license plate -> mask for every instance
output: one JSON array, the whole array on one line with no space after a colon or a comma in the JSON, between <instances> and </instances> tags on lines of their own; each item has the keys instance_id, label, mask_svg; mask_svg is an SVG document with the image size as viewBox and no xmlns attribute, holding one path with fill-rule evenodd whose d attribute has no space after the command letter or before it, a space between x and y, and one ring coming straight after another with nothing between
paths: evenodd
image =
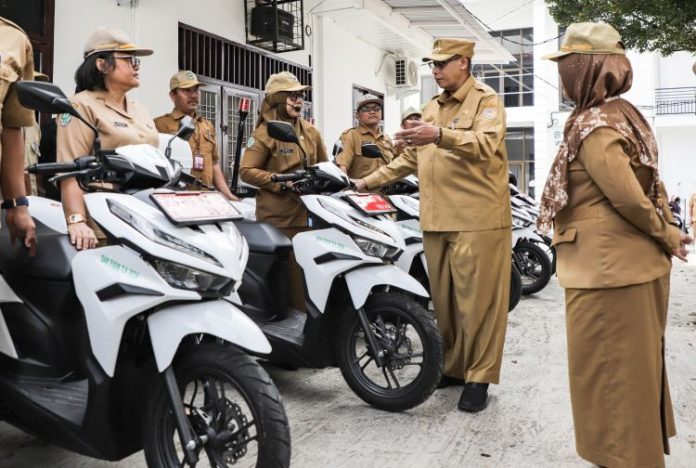
<instances>
[{"instance_id":1,"label":"license plate","mask_svg":"<svg viewBox=\"0 0 696 468\"><path fill-rule=\"evenodd\" d=\"M164 192L151 194L152 199L170 221L178 225L185 225L206 224L242 218L240 212L230 204L226 198L219 192L191 192Z\"/></svg>"},{"instance_id":2,"label":"license plate","mask_svg":"<svg viewBox=\"0 0 696 468\"><path fill-rule=\"evenodd\" d=\"M370 215L392 213L396 212L392 205L384 198L378 194L352 194L347 196L348 200L358 209L364 213Z\"/></svg>"}]
</instances>

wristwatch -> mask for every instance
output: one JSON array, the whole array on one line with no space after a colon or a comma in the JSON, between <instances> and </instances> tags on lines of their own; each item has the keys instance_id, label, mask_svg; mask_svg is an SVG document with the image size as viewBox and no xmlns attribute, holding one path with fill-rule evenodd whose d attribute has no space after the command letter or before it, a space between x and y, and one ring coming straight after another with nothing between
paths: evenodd
<instances>
[{"instance_id":1,"label":"wristwatch","mask_svg":"<svg viewBox=\"0 0 696 468\"><path fill-rule=\"evenodd\" d=\"M20 197L12 199L4 200L0 205L0 209L10 209L14 208L18 206L29 206L29 202L27 197Z\"/></svg>"},{"instance_id":2,"label":"wristwatch","mask_svg":"<svg viewBox=\"0 0 696 468\"><path fill-rule=\"evenodd\" d=\"M68 215L66 219L68 225L80 223L85 222L86 220L84 215L78 213L74 213L69 215Z\"/></svg>"}]
</instances>

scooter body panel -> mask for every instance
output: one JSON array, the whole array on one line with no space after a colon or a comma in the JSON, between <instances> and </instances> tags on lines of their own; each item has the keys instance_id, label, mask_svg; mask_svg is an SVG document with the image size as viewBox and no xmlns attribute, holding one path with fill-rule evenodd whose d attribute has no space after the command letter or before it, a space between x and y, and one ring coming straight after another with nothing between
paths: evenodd
<instances>
[{"instance_id":1,"label":"scooter body panel","mask_svg":"<svg viewBox=\"0 0 696 468\"><path fill-rule=\"evenodd\" d=\"M368 267L352 270L345 274L345 277L354 307L358 309L364 306L372 290L377 286L388 285L396 287L408 292L427 298L430 295L420 283L406 272L394 265L390 264Z\"/></svg>"},{"instance_id":2,"label":"scooter body panel","mask_svg":"<svg viewBox=\"0 0 696 468\"><path fill-rule=\"evenodd\" d=\"M381 258L368 256L364 254L351 237L335 228L304 232L296 235L292 240L296 260L303 270L309 298L319 311L325 312L329 295L334 279L340 274L358 267L371 264L380 265L384 262Z\"/></svg>"},{"instance_id":3,"label":"scooter body panel","mask_svg":"<svg viewBox=\"0 0 696 468\"><path fill-rule=\"evenodd\" d=\"M149 316L147 320L158 370L162 372L170 365L183 338L188 335L205 334L220 338L246 350L260 354L269 354L271 350L271 345L255 323L230 303L223 300L176 305L160 310Z\"/></svg>"},{"instance_id":4,"label":"scooter body panel","mask_svg":"<svg viewBox=\"0 0 696 468\"><path fill-rule=\"evenodd\" d=\"M165 282L152 266L135 253L121 246L109 246L102 248L89 250L78 253L72 261L74 282L77 295L84 308L93 353L104 370L109 376L113 376L124 325L131 317L165 302L174 301L200 301L201 297L197 292L173 288ZM141 292L134 294L125 294L108 297L108 288L115 286Z\"/></svg>"}]
</instances>

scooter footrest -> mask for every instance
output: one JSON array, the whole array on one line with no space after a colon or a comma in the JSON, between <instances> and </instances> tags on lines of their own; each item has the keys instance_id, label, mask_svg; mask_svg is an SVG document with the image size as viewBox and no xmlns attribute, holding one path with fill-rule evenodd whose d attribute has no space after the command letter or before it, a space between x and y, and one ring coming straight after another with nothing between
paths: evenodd
<instances>
[{"instance_id":1,"label":"scooter footrest","mask_svg":"<svg viewBox=\"0 0 696 468\"><path fill-rule=\"evenodd\" d=\"M304 344L304 330L307 314L293 309L289 309L282 320L267 322L261 325L261 327L264 333L278 339L290 342L300 347Z\"/></svg>"}]
</instances>

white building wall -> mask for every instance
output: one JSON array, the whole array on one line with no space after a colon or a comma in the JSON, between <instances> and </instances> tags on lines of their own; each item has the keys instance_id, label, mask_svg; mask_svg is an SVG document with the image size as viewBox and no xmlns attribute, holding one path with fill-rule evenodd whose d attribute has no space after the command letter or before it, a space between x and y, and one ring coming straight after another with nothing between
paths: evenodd
<instances>
[{"instance_id":1,"label":"white building wall","mask_svg":"<svg viewBox=\"0 0 696 468\"><path fill-rule=\"evenodd\" d=\"M155 52L154 56L142 58L140 87L128 94L147 106L153 116L169 111L172 105L168 95L169 77L178 70L178 22L183 23L239 43L245 44L244 3L225 0L199 0L194 7L188 0L155 0L137 1L134 7L125 4L118 7L115 1L71 0L56 1L54 63L54 82L62 88L67 95L72 95L75 87L73 76L82 59L84 44L89 34L99 25L119 28L126 32L138 46L152 48ZM305 38L305 50L279 54L281 58L306 66L310 65L310 54L313 54L315 119L329 149L341 132L352 125L352 85L356 84L386 93L385 84L374 75L382 58L382 52L335 25L331 20L312 14L304 20L313 28L313 36ZM390 95L385 102L385 128L390 133L396 132L399 124L400 103ZM305 1L305 12L309 11L319 0Z\"/></svg>"}]
</instances>

